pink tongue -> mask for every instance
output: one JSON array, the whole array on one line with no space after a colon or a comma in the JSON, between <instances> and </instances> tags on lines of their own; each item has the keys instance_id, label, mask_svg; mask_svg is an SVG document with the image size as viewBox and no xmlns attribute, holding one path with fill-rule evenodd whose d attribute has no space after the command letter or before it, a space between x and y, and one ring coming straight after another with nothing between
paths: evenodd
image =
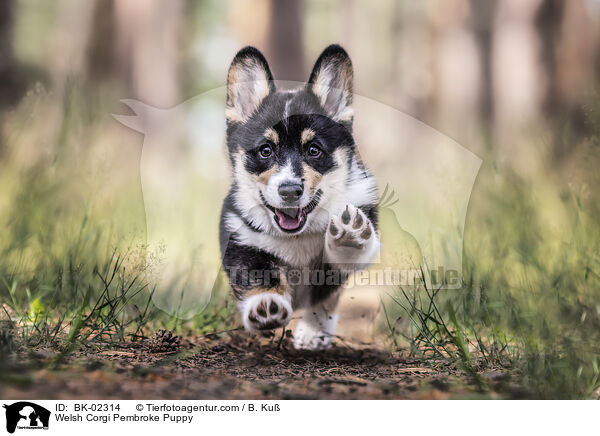
<instances>
[{"instance_id":1,"label":"pink tongue","mask_svg":"<svg viewBox=\"0 0 600 436\"><path fill-rule=\"evenodd\" d=\"M279 224L283 229L289 230L293 230L299 227L301 220L301 215L298 209L295 217L290 216L282 211L275 209L275 214L277 215Z\"/></svg>"}]
</instances>

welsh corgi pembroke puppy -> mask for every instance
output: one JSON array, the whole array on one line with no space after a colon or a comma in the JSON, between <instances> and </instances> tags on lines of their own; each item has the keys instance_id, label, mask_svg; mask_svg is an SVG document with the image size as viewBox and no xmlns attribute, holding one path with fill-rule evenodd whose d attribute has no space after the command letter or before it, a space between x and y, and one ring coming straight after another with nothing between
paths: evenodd
<instances>
[{"instance_id":1,"label":"welsh corgi pembroke puppy","mask_svg":"<svg viewBox=\"0 0 600 436\"><path fill-rule=\"evenodd\" d=\"M380 244L377 232L377 193L375 180L358 156L352 133L353 66L347 52L338 45L331 45L324 50L316 62L307 83L294 90L277 89L266 59L255 47L244 47L234 58L228 71L226 104L227 148L232 170L232 184L223 204L220 221L220 241L223 266L228 276L245 328L250 331L263 332L287 326L295 312L299 319L294 335L294 347L302 349L316 350L330 348L338 319L336 308L344 283L353 271L367 267L378 254Z\"/></svg>"}]
</instances>

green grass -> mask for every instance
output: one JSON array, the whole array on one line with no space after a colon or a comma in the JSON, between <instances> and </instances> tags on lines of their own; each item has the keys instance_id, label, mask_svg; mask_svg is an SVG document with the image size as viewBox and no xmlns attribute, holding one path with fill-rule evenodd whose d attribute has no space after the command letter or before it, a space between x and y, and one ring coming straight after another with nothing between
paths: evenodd
<instances>
[{"instance_id":1,"label":"green grass","mask_svg":"<svg viewBox=\"0 0 600 436\"><path fill-rule=\"evenodd\" d=\"M127 155L110 129L118 125L110 116L110 107L99 90L94 94L71 81L59 106L56 99L42 90L26 97L16 110L7 116L3 149L0 158L0 321L0 347L5 352L50 348L57 352L56 365L67 355L84 347L100 347L122 340L138 340L149 335L157 328L164 327L186 333L207 333L231 328L234 308L223 285L218 289L205 311L188 321L160 311L152 303L153 285L146 274L151 263L150 248L145 245L145 227L143 205L139 188L139 175L130 171L138 166L135 153L129 153L130 165L117 166Z\"/></svg>"},{"instance_id":2,"label":"green grass","mask_svg":"<svg viewBox=\"0 0 600 436\"><path fill-rule=\"evenodd\" d=\"M483 166L470 202L464 238L463 271L465 284L461 290L415 289L396 289L385 302L384 328L397 346L408 346L414 355L439 357L454 363L467 373L474 374L487 368L500 367L518 374L522 384L533 398L597 398L600 381L598 365L600 353L600 201L594 194L600 186L594 171L586 172L580 156L599 162L598 138L593 137L576 147L570 163L563 166L546 164L541 156L527 176L489 158Z\"/></svg>"}]
</instances>

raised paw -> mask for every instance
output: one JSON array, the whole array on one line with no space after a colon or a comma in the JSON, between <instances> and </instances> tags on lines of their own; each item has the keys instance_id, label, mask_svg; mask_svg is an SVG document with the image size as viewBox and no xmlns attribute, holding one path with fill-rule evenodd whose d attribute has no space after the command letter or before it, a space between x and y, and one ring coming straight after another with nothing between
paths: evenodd
<instances>
[{"instance_id":1,"label":"raised paw","mask_svg":"<svg viewBox=\"0 0 600 436\"><path fill-rule=\"evenodd\" d=\"M377 238L372 224L362 210L348 203L339 215L332 216L327 230L326 239L326 249L328 260L334 263L370 263L376 253L378 247Z\"/></svg>"},{"instance_id":2,"label":"raised paw","mask_svg":"<svg viewBox=\"0 0 600 436\"><path fill-rule=\"evenodd\" d=\"M246 329L250 331L266 331L282 327L288 324L291 319L293 311L291 305L291 300L289 296L285 296L272 292L264 292L247 297L240 305L241 308L243 324Z\"/></svg>"}]
</instances>

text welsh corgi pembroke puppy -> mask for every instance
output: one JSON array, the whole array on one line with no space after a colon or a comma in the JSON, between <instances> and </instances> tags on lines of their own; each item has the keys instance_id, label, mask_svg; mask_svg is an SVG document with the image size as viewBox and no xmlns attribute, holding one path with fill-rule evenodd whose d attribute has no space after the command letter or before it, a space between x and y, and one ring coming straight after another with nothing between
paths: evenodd
<instances>
[{"instance_id":1,"label":"text welsh corgi pembroke puppy","mask_svg":"<svg viewBox=\"0 0 600 436\"><path fill-rule=\"evenodd\" d=\"M316 62L307 84L295 90L277 90L265 57L255 48L247 47L239 51L231 63L227 80L227 146L233 174L231 187L222 207L220 226L220 241L224 267L237 300L245 329L252 331L266 331L286 326L295 311L300 319L294 334L294 347L304 349L322 349L330 347L337 323L336 306L345 281L351 272L369 265L378 254L380 245L377 230L377 196L375 180L359 159L352 133L353 110L352 106L353 70L349 56L341 46L331 45L325 49Z\"/></svg>"}]
</instances>

